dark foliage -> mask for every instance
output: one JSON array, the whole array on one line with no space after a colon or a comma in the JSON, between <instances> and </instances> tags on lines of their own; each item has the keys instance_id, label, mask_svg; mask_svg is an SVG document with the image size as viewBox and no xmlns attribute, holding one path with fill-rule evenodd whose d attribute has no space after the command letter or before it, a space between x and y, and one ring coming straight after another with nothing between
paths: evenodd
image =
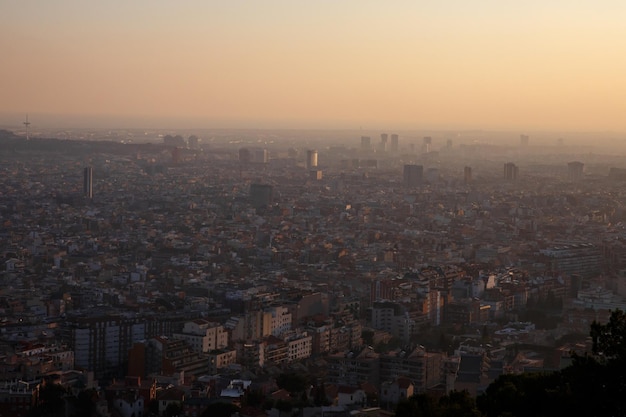
<instances>
[{"instance_id":1,"label":"dark foliage","mask_svg":"<svg viewBox=\"0 0 626 417\"><path fill-rule=\"evenodd\" d=\"M201 415L201 417L231 417L235 413L239 411L239 408L233 404L224 402L218 402L208 406L205 410Z\"/></svg>"}]
</instances>

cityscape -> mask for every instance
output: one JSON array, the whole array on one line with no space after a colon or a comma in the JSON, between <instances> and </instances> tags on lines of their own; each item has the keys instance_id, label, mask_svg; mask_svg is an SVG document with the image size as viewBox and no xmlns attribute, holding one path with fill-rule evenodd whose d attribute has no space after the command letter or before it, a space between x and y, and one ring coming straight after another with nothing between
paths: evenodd
<instances>
[{"instance_id":1,"label":"cityscape","mask_svg":"<svg viewBox=\"0 0 626 417\"><path fill-rule=\"evenodd\" d=\"M626 417L626 57L626 2L449 0L244 1L240 0L0 1L0 417Z\"/></svg>"},{"instance_id":2,"label":"cityscape","mask_svg":"<svg viewBox=\"0 0 626 417\"><path fill-rule=\"evenodd\" d=\"M223 133L208 138L165 133L155 142L42 138L2 130L1 246L4 260L0 301L2 310L2 413L28 416L44 381L57 384L75 395L87 389L98 393L98 415L165 415L175 409L184 415L199 415L211 405L224 401L236 405L243 416L291 412L332 414L391 415L401 401L416 393L437 396L460 391L476 399L501 375L560 370L572 363L571 352L590 352L589 328L593 322L606 322L614 309L626 310L626 243L623 157L592 152L557 138L552 145L535 145L530 135L520 134L516 145L500 146L433 136L410 139L396 133L363 134L312 149L292 146L312 133L278 132ZM288 375L306 375L307 386L297 393L277 381ZM253 393L263 396L265 402L250 402Z\"/></svg>"}]
</instances>

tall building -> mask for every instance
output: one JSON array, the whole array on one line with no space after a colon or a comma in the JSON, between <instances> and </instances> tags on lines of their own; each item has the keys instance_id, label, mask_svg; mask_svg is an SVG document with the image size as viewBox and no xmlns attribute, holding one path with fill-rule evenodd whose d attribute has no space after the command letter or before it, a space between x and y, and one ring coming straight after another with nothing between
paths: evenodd
<instances>
[{"instance_id":1,"label":"tall building","mask_svg":"<svg viewBox=\"0 0 626 417\"><path fill-rule=\"evenodd\" d=\"M84 170L83 186L84 196L90 199L93 198L93 168L91 167L85 167Z\"/></svg>"},{"instance_id":2,"label":"tall building","mask_svg":"<svg viewBox=\"0 0 626 417\"><path fill-rule=\"evenodd\" d=\"M269 154L267 150L268 149L260 148L252 148L252 153L251 154L252 158L251 162L262 164L264 164L268 163L269 159Z\"/></svg>"},{"instance_id":3,"label":"tall building","mask_svg":"<svg viewBox=\"0 0 626 417\"><path fill-rule=\"evenodd\" d=\"M579 181L583 178L584 164L578 161L568 162L568 179L573 182L575 182Z\"/></svg>"},{"instance_id":4,"label":"tall building","mask_svg":"<svg viewBox=\"0 0 626 417\"><path fill-rule=\"evenodd\" d=\"M323 177L323 171L321 170L310 170L309 173L309 179L313 181L318 181L322 179Z\"/></svg>"},{"instance_id":5,"label":"tall building","mask_svg":"<svg viewBox=\"0 0 626 417\"><path fill-rule=\"evenodd\" d=\"M306 157L306 169L310 169L314 168L318 166L318 151L316 150L307 150Z\"/></svg>"},{"instance_id":6,"label":"tall building","mask_svg":"<svg viewBox=\"0 0 626 417\"><path fill-rule=\"evenodd\" d=\"M397 134L392 134L391 136L390 151L394 153L399 151L399 138Z\"/></svg>"},{"instance_id":7,"label":"tall building","mask_svg":"<svg viewBox=\"0 0 626 417\"><path fill-rule=\"evenodd\" d=\"M504 165L504 179L508 181L516 181L518 177L519 169L514 163L510 162L505 164Z\"/></svg>"},{"instance_id":8,"label":"tall building","mask_svg":"<svg viewBox=\"0 0 626 417\"><path fill-rule=\"evenodd\" d=\"M238 152L239 158L239 162L243 164L246 164L251 162L252 156L250 150L247 148L240 148Z\"/></svg>"},{"instance_id":9,"label":"tall building","mask_svg":"<svg viewBox=\"0 0 626 417\"><path fill-rule=\"evenodd\" d=\"M415 187L422 183L423 177L423 165L404 165L403 178L404 185L407 187Z\"/></svg>"},{"instance_id":10,"label":"tall building","mask_svg":"<svg viewBox=\"0 0 626 417\"><path fill-rule=\"evenodd\" d=\"M198 149L199 147L199 139L197 136L193 135L189 136L189 137L187 142L190 149Z\"/></svg>"},{"instance_id":11,"label":"tall building","mask_svg":"<svg viewBox=\"0 0 626 417\"><path fill-rule=\"evenodd\" d=\"M362 136L361 139L361 149L364 150L370 150L371 148L371 138L368 136Z\"/></svg>"},{"instance_id":12,"label":"tall building","mask_svg":"<svg viewBox=\"0 0 626 417\"><path fill-rule=\"evenodd\" d=\"M465 184L469 184L472 180L472 168L468 166L465 166L464 169L464 182Z\"/></svg>"},{"instance_id":13,"label":"tall building","mask_svg":"<svg viewBox=\"0 0 626 417\"><path fill-rule=\"evenodd\" d=\"M93 371L96 378L118 376L124 363L127 359L129 350L133 344L146 338L148 326L144 319L137 316L111 315L99 315L91 317L71 316L64 324L63 332L65 339L74 352L75 367Z\"/></svg>"},{"instance_id":14,"label":"tall building","mask_svg":"<svg viewBox=\"0 0 626 417\"><path fill-rule=\"evenodd\" d=\"M379 151L385 152L387 150L388 134L386 133L382 133L381 136L381 140L379 146Z\"/></svg>"},{"instance_id":15,"label":"tall building","mask_svg":"<svg viewBox=\"0 0 626 417\"><path fill-rule=\"evenodd\" d=\"M273 201L273 186L268 184L262 184L254 183L250 185L250 199L253 206L257 207L261 207L271 205Z\"/></svg>"},{"instance_id":16,"label":"tall building","mask_svg":"<svg viewBox=\"0 0 626 417\"><path fill-rule=\"evenodd\" d=\"M432 137L428 136L427 136L423 138L423 151L424 153L428 153L431 151L432 141Z\"/></svg>"},{"instance_id":17,"label":"tall building","mask_svg":"<svg viewBox=\"0 0 626 417\"><path fill-rule=\"evenodd\" d=\"M520 137L520 145L524 147L529 145L529 136L524 134L521 134Z\"/></svg>"}]
</instances>

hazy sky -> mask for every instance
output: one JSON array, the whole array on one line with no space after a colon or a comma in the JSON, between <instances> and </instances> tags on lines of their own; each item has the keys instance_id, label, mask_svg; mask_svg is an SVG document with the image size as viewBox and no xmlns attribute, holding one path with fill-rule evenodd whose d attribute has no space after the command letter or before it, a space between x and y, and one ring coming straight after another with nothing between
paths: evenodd
<instances>
[{"instance_id":1,"label":"hazy sky","mask_svg":"<svg viewBox=\"0 0 626 417\"><path fill-rule=\"evenodd\" d=\"M447 128L587 130L626 131L626 1L528 0L377 0L223 0L114 0L98 1L76 0L0 0L0 109L5 123L9 115L63 114L116 117L141 121L216 126L387 128Z\"/></svg>"}]
</instances>

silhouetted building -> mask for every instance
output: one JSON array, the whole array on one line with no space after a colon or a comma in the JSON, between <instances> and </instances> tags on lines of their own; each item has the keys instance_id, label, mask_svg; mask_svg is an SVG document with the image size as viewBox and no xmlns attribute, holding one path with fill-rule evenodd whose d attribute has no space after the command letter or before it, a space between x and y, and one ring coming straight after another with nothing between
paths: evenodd
<instances>
[{"instance_id":1,"label":"silhouetted building","mask_svg":"<svg viewBox=\"0 0 626 417\"><path fill-rule=\"evenodd\" d=\"M239 152L239 162L243 164L247 164L247 163L251 162L251 153L249 149L247 148L240 148L238 154Z\"/></svg>"},{"instance_id":2,"label":"silhouetted building","mask_svg":"<svg viewBox=\"0 0 626 417\"><path fill-rule=\"evenodd\" d=\"M85 167L84 170L83 186L84 196L90 199L93 198L93 168L91 167Z\"/></svg>"},{"instance_id":3,"label":"silhouetted building","mask_svg":"<svg viewBox=\"0 0 626 417\"><path fill-rule=\"evenodd\" d=\"M408 187L413 187L417 186L422 183L423 177L423 165L404 165L403 178L404 185Z\"/></svg>"},{"instance_id":4,"label":"silhouetted building","mask_svg":"<svg viewBox=\"0 0 626 417\"><path fill-rule=\"evenodd\" d=\"M580 181L583 177L584 164L578 161L568 162L568 179L571 181L575 182Z\"/></svg>"},{"instance_id":5,"label":"silhouetted building","mask_svg":"<svg viewBox=\"0 0 626 417\"><path fill-rule=\"evenodd\" d=\"M171 135L166 135L163 137L163 141L164 145L169 146L178 146L183 147L187 146L187 144L184 138L180 135L173 136Z\"/></svg>"},{"instance_id":6,"label":"silhouetted building","mask_svg":"<svg viewBox=\"0 0 626 417\"><path fill-rule=\"evenodd\" d=\"M427 136L423 138L423 150L425 153L429 153L431 150L432 142L432 138L429 136Z\"/></svg>"},{"instance_id":7,"label":"silhouetted building","mask_svg":"<svg viewBox=\"0 0 626 417\"><path fill-rule=\"evenodd\" d=\"M514 163L510 162L505 164L504 165L504 179L508 181L516 181L518 177L519 169Z\"/></svg>"},{"instance_id":8,"label":"silhouetted building","mask_svg":"<svg viewBox=\"0 0 626 417\"><path fill-rule=\"evenodd\" d=\"M626 180L626 169L620 168L611 167L609 170L609 176L608 174L609 179L614 180L622 181Z\"/></svg>"},{"instance_id":9,"label":"silhouetted building","mask_svg":"<svg viewBox=\"0 0 626 417\"><path fill-rule=\"evenodd\" d=\"M273 186L268 184L262 184L254 183L250 185L250 196L251 204L256 207L261 207L271 205L273 201Z\"/></svg>"},{"instance_id":10,"label":"silhouetted building","mask_svg":"<svg viewBox=\"0 0 626 417\"><path fill-rule=\"evenodd\" d=\"M472 180L472 168L468 166L465 166L464 169L464 183L467 184L471 182Z\"/></svg>"},{"instance_id":11,"label":"silhouetted building","mask_svg":"<svg viewBox=\"0 0 626 417\"><path fill-rule=\"evenodd\" d=\"M308 150L306 156L307 154L306 161L306 168L309 169L314 168L318 166L318 151L316 150Z\"/></svg>"},{"instance_id":12,"label":"silhouetted building","mask_svg":"<svg viewBox=\"0 0 626 417\"><path fill-rule=\"evenodd\" d=\"M361 139L361 149L364 150L370 150L371 146L371 138L368 136L362 136Z\"/></svg>"},{"instance_id":13,"label":"silhouetted building","mask_svg":"<svg viewBox=\"0 0 626 417\"><path fill-rule=\"evenodd\" d=\"M191 149L198 149L199 145L199 139L197 136L193 135L191 135L188 139L188 147Z\"/></svg>"},{"instance_id":14,"label":"silhouetted building","mask_svg":"<svg viewBox=\"0 0 626 417\"><path fill-rule=\"evenodd\" d=\"M320 170L312 170L310 171L309 172L309 178L314 181L317 181L322 179L323 177L323 172Z\"/></svg>"},{"instance_id":15,"label":"silhouetted building","mask_svg":"<svg viewBox=\"0 0 626 417\"><path fill-rule=\"evenodd\" d=\"M393 152L398 152L399 148L399 138L397 134L392 134L391 136L390 151Z\"/></svg>"},{"instance_id":16,"label":"silhouetted building","mask_svg":"<svg viewBox=\"0 0 626 417\"><path fill-rule=\"evenodd\" d=\"M379 151L385 152L387 150L388 134L386 133L382 133L381 136L381 140L379 146Z\"/></svg>"},{"instance_id":17,"label":"silhouetted building","mask_svg":"<svg viewBox=\"0 0 626 417\"><path fill-rule=\"evenodd\" d=\"M177 164L180 162L181 156L181 152L180 148L176 147L174 148L173 148L171 152L172 156L172 162L173 164Z\"/></svg>"},{"instance_id":18,"label":"silhouetted building","mask_svg":"<svg viewBox=\"0 0 626 417\"><path fill-rule=\"evenodd\" d=\"M520 137L520 145L524 147L529 145L529 136L524 134L521 134Z\"/></svg>"},{"instance_id":19,"label":"silhouetted building","mask_svg":"<svg viewBox=\"0 0 626 417\"><path fill-rule=\"evenodd\" d=\"M268 162L269 158L269 154L267 150L268 149L260 148L252 148L251 151L251 162L255 163L264 164Z\"/></svg>"}]
</instances>

